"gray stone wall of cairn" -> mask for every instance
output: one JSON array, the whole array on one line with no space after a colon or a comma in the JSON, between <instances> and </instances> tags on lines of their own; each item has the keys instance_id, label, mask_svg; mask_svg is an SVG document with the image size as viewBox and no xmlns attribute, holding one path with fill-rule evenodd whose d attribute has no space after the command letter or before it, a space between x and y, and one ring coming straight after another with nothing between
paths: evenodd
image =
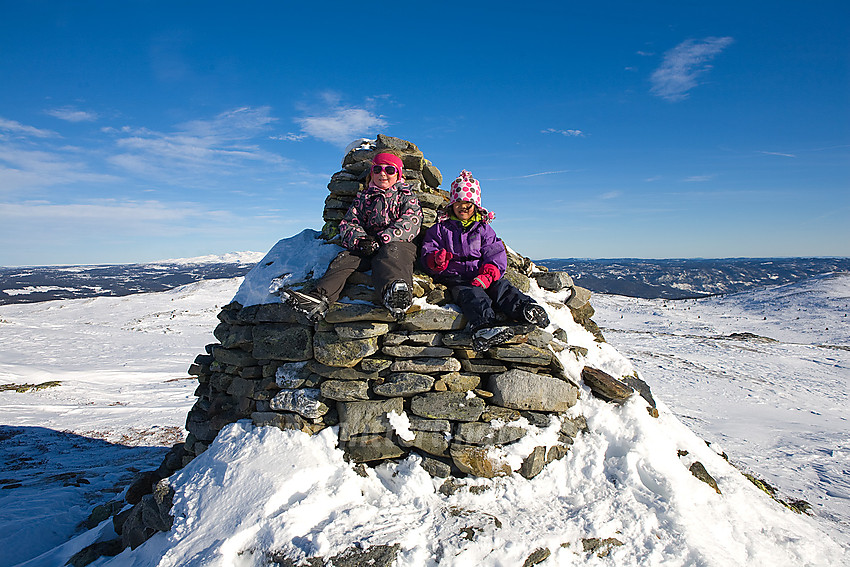
<instances>
[{"instance_id":1,"label":"gray stone wall of cairn","mask_svg":"<svg viewBox=\"0 0 850 567\"><path fill-rule=\"evenodd\" d=\"M166 478L205 452L223 426L247 418L257 425L313 433L338 425L339 446L356 468L418 454L425 469L451 486L454 478L469 475L488 477L516 474L532 479L549 463L564 456L576 437L588 427L584 418L568 412L582 392L567 374L557 355L566 351L581 361L587 350L568 344L565 331L522 327L512 340L482 353L473 351L462 313L442 307L452 302L446 289L418 271L415 275L414 294L419 300L398 324L385 308L367 303L372 296L368 274L356 274L350 278L341 298L322 321L314 324L282 302L244 307L234 302L222 308L214 335L219 342L208 345L188 370L197 379L196 400L186 419L187 439L172 448L157 471L140 472L124 496L131 507L119 512L122 503L107 504L119 539L108 549L85 549L86 557L138 546L156 532L170 529L171 494ZM443 176L413 143L379 134L377 140L362 144L345 154L341 170L332 176L323 213L323 238L332 242L338 235L338 224L359 189L374 153L390 150L402 156L407 181L414 186L425 213L425 226L433 225L438 208L447 203L448 193L439 188ZM547 291L569 290L566 301L550 307L570 310L573 319L604 343L604 337L591 318L590 291L577 286L566 272L550 272L509 249L509 267L505 277L526 292L532 278ZM523 439L531 426L547 427L553 415L560 419L560 441L555 446L534 448L517 471L489 456L492 447L504 447ZM594 369L585 368L582 378L595 394L615 403L629 397L642 383L629 385ZM392 416L406 414L409 424L401 435L391 422Z\"/></svg>"}]
</instances>

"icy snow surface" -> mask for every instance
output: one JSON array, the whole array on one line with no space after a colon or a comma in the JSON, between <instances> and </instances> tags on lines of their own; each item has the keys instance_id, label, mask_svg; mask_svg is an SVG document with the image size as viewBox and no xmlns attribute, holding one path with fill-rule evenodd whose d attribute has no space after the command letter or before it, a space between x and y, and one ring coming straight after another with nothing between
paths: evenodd
<instances>
[{"instance_id":1,"label":"icy snow surface","mask_svg":"<svg viewBox=\"0 0 850 567\"><path fill-rule=\"evenodd\" d=\"M843 565L848 561L848 444L846 421L848 358L845 320L850 275L842 275L779 289L690 302L656 302L598 295L592 301L610 344L598 345L562 311L548 310L553 320L568 331L570 343L590 348L589 363L615 374L639 370L659 401L660 418L651 418L639 397L620 407L595 400L586 389L575 411L587 417L591 432L580 436L566 457L548 466L537 478L466 479L454 496L444 496L414 457L358 476L337 449L334 429L314 437L241 423L228 426L207 451L171 478L176 491L173 529L115 557L99 559L93 566L261 565L267 553L282 551L292 557L331 556L353 545L401 544L397 565L517 566L540 547L552 553L543 565ZM73 553L97 539L113 537L110 521L88 531L76 528L94 506L119 496L135 470L155 469L170 444L183 435L182 425L193 402L194 383L185 376L186 367L212 338L218 309L240 293L246 304L264 301L269 279L282 274L269 272L259 279L203 281L167 292L0 307L0 384L32 384L59 379L60 386L34 391L0 391L2 478L0 497L0 565L63 565ZM297 275L324 268L333 254L304 233L296 236L298 260L270 252L267 257ZM771 482L783 497L803 497L813 504L815 517L797 515L765 496L717 453L723 450L735 464ZM583 551L583 538L615 538L623 543L604 557ZM687 467L698 459L717 480L722 496L692 476ZM781 342L717 338L736 332L752 332ZM393 416L394 427L404 434L406 419ZM532 289L537 298L555 300L556 295ZM579 372L576 362L564 357L569 372ZM544 445L547 430L535 432Z\"/></svg>"}]
</instances>

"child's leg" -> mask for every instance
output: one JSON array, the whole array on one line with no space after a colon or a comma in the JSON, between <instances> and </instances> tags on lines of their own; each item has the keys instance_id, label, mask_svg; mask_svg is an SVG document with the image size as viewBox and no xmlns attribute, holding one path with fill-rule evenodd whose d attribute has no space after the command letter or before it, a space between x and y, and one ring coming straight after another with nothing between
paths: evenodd
<instances>
[{"instance_id":1,"label":"child's leg","mask_svg":"<svg viewBox=\"0 0 850 567\"><path fill-rule=\"evenodd\" d=\"M381 246L372 259L372 278L375 291L375 301L379 306L382 302L382 295L385 287L392 282L400 280L405 281L411 291L413 287L413 270L417 252L416 245L410 242L391 242Z\"/></svg>"},{"instance_id":2,"label":"child's leg","mask_svg":"<svg viewBox=\"0 0 850 567\"><path fill-rule=\"evenodd\" d=\"M547 327L550 322L545 310L530 297L522 293L505 279L500 279L489 286L488 291L496 307L515 320L530 323L542 328Z\"/></svg>"},{"instance_id":3,"label":"child's leg","mask_svg":"<svg viewBox=\"0 0 850 567\"><path fill-rule=\"evenodd\" d=\"M469 322L470 328L473 330L495 323L496 317L491 300L486 291L482 288L476 286L466 285L451 286L451 292L456 304L459 306Z\"/></svg>"},{"instance_id":4,"label":"child's leg","mask_svg":"<svg viewBox=\"0 0 850 567\"><path fill-rule=\"evenodd\" d=\"M325 296L331 305L337 301L348 278L355 271L361 269L368 269L368 265L369 259L365 259L353 254L346 249L337 255L335 259L331 262L326 272L317 283L317 291Z\"/></svg>"}]
</instances>

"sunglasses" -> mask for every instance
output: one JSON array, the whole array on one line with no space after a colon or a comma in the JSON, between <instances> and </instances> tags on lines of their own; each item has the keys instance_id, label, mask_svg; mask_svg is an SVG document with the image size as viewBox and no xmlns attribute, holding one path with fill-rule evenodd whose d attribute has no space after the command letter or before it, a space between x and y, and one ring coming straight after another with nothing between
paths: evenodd
<instances>
[{"instance_id":1,"label":"sunglasses","mask_svg":"<svg viewBox=\"0 0 850 567\"><path fill-rule=\"evenodd\" d=\"M397 167L390 165L373 165L370 171L374 174L378 174L383 170L389 177L397 173Z\"/></svg>"}]
</instances>

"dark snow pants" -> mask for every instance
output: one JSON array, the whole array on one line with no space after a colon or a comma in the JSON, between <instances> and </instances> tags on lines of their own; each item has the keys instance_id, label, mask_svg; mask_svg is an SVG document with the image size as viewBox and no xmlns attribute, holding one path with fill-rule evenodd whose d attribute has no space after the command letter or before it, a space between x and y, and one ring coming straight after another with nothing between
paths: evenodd
<instances>
[{"instance_id":1,"label":"dark snow pants","mask_svg":"<svg viewBox=\"0 0 850 567\"><path fill-rule=\"evenodd\" d=\"M523 320L522 309L527 303L533 303L533 299L521 292L507 280L503 278L494 282L486 289L468 284L454 285L450 287L452 295L469 322L473 330L482 327L495 324L496 318L494 307L514 320Z\"/></svg>"},{"instance_id":2,"label":"dark snow pants","mask_svg":"<svg viewBox=\"0 0 850 567\"><path fill-rule=\"evenodd\" d=\"M381 246L373 256L369 257L360 256L347 250L341 251L330 264L326 272L317 284L317 290L325 295L331 304L335 303L339 298L349 276L356 271L364 272L371 269L373 285L375 290L374 302L378 305L382 305L382 294L386 285L398 280L404 280L412 291L413 287L413 269L417 254L417 248L415 244L410 242L390 242Z\"/></svg>"}]
</instances>

